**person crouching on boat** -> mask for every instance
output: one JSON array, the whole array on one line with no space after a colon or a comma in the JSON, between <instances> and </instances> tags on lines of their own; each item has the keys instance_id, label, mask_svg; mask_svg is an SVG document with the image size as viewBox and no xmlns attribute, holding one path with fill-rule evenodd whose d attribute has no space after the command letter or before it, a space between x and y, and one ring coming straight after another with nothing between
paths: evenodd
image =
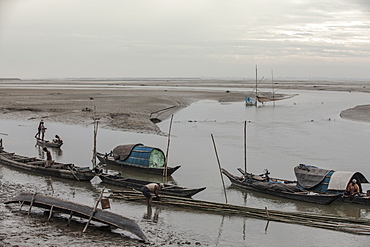
<instances>
[{"instance_id":1,"label":"person crouching on boat","mask_svg":"<svg viewBox=\"0 0 370 247\"><path fill-rule=\"evenodd\" d=\"M163 188L163 184L153 183L149 183L141 188L141 190L143 194L147 199L147 203L148 207L151 207L152 200L152 196L151 193L154 193L157 199L158 198L159 200L160 196L158 194L160 189Z\"/></svg>"},{"instance_id":2,"label":"person crouching on boat","mask_svg":"<svg viewBox=\"0 0 370 247\"><path fill-rule=\"evenodd\" d=\"M359 185L357 183L356 179L352 179L351 183L349 183L347 188L346 190L347 194L351 197L350 198L356 197L355 196L359 195L360 191Z\"/></svg>"},{"instance_id":3,"label":"person crouching on boat","mask_svg":"<svg viewBox=\"0 0 370 247\"><path fill-rule=\"evenodd\" d=\"M53 142L59 144L63 142L61 138L57 135L55 135L55 139L53 139Z\"/></svg>"},{"instance_id":4,"label":"person crouching on boat","mask_svg":"<svg viewBox=\"0 0 370 247\"><path fill-rule=\"evenodd\" d=\"M51 167L51 166L53 162L51 152L45 147L44 146L43 151L46 152L47 157L45 165L45 167Z\"/></svg>"}]
</instances>

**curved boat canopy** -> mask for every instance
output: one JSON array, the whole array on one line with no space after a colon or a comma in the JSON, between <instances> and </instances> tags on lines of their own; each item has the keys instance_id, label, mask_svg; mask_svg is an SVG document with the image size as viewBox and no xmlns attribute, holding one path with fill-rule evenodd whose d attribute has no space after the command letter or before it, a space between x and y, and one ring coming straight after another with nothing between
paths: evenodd
<instances>
[{"instance_id":1,"label":"curved boat canopy","mask_svg":"<svg viewBox=\"0 0 370 247\"><path fill-rule=\"evenodd\" d=\"M362 173L358 172L339 171L335 171L332 175L330 181L329 180L328 190L337 190L341 191L346 190L347 186L350 182L352 179L356 179L359 184L362 183L369 183L368 181Z\"/></svg>"},{"instance_id":2,"label":"curved boat canopy","mask_svg":"<svg viewBox=\"0 0 370 247\"><path fill-rule=\"evenodd\" d=\"M163 167L165 162L165 154L161 149L147 146L140 144L134 144L120 145L114 148L112 152L114 159L130 164L148 167Z\"/></svg>"},{"instance_id":3,"label":"curved boat canopy","mask_svg":"<svg viewBox=\"0 0 370 247\"><path fill-rule=\"evenodd\" d=\"M323 169L309 165L301 164L293 168L297 179L298 186L304 189L316 191L327 192L332 192L336 193L345 191L348 185L352 179L356 179L361 191L362 189L361 183L369 183L363 174L359 172L343 171L338 171Z\"/></svg>"}]
</instances>

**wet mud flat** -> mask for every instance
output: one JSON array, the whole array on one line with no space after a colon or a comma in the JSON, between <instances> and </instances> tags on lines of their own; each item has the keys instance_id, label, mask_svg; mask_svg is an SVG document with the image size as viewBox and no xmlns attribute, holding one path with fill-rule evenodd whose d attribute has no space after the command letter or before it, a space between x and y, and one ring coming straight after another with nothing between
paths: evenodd
<instances>
[{"instance_id":1,"label":"wet mud flat","mask_svg":"<svg viewBox=\"0 0 370 247\"><path fill-rule=\"evenodd\" d=\"M173 246L207 246L207 243L202 243L185 233L174 232L166 226L157 224L155 218L148 214L137 222L144 232L150 239L148 243L144 243L126 232L119 230L111 230L111 228L102 224L90 224L85 233L82 231L87 221L72 221L68 227L68 216L52 217L49 222L47 220L49 215L42 209L33 207L30 214L28 215L29 206L23 206L21 211L19 205L15 204L5 205L4 202L10 200L20 192L25 191L36 191L43 194L51 194L50 189L46 186L42 188L29 184L25 186L17 183L2 183L0 180L0 219L1 223L0 230L0 246L18 247L33 246L133 246L162 246L166 245ZM62 197L63 193L58 196Z\"/></svg>"}]
</instances>

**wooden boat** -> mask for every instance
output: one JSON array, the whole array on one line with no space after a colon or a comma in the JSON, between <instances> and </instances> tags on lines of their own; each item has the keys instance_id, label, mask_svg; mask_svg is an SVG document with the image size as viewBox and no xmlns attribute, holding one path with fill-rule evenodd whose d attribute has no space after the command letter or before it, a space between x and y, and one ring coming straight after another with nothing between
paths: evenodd
<instances>
[{"instance_id":1,"label":"wooden boat","mask_svg":"<svg viewBox=\"0 0 370 247\"><path fill-rule=\"evenodd\" d=\"M181 166L171 167L167 166L165 169L165 156L162 150L156 148L145 146L141 144L128 144L126 145L120 145L116 147L109 153L103 154L98 152L96 155L100 162L105 164L127 168L147 173L162 175L164 174L164 170L167 169L167 175L170 176Z\"/></svg>"},{"instance_id":2,"label":"wooden boat","mask_svg":"<svg viewBox=\"0 0 370 247\"><path fill-rule=\"evenodd\" d=\"M257 65L256 67L256 81L254 98L253 99L252 95L246 97L246 105L249 106L255 106L257 105L257 101L263 104L265 104L267 102L273 102L288 99L296 96L299 94L276 94L273 87L272 92L272 93L265 92L263 93L259 93L257 87L258 89L258 84L262 81L263 77L260 81L258 81L257 76ZM272 85L274 85L273 80L273 74L272 77Z\"/></svg>"},{"instance_id":3,"label":"wooden boat","mask_svg":"<svg viewBox=\"0 0 370 247\"><path fill-rule=\"evenodd\" d=\"M347 195L342 195L339 197L339 201L347 203L359 204L364 205L370 205L370 196L366 195L368 194L361 193L357 196L351 197Z\"/></svg>"},{"instance_id":4,"label":"wooden boat","mask_svg":"<svg viewBox=\"0 0 370 247\"><path fill-rule=\"evenodd\" d=\"M148 181L129 178L122 177L120 174L114 175L105 174L101 174L100 173L99 178L105 183L111 184L124 187L131 188L139 190L144 186L148 184L153 182ZM187 188L182 187L170 184L164 184L164 187L160 189L159 193L162 194L183 197L191 197L196 194L206 189L206 187L198 188L195 189Z\"/></svg>"},{"instance_id":5,"label":"wooden boat","mask_svg":"<svg viewBox=\"0 0 370 247\"><path fill-rule=\"evenodd\" d=\"M59 142L50 141L46 140L41 140L40 138L36 138L36 144L43 147L48 147L59 148L63 145L63 141Z\"/></svg>"},{"instance_id":6,"label":"wooden boat","mask_svg":"<svg viewBox=\"0 0 370 247\"><path fill-rule=\"evenodd\" d=\"M58 162L54 162L51 167L45 167L46 161L33 157L29 157L18 155L14 153L10 153L3 150L3 148L0 148L0 164L6 165L27 171L42 175L58 177L71 179L75 179L81 181L88 181L92 179L96 175L94 171L87 167L78 167L71 163L67 164Z\"/></svg>"},{"instance_id":7,"label":"wooden boat","mask_svg":"<svg viewBox=\"0 0 370 247\"><path fill-rule=\"evenodd\" d=\"M114 213L100 209L61 199L47 196L39 194L35 194L24 192L9 201L5 202L5 204L16 203L20 203L23 205L30 205L29 212L32 206L43 208L50 210L50 217L53 212L58 212L70 215L69 216L69 221L74 217L79 217L85 219L93 220L99 222L128 231L132 233L137 236L140 240L147 241L146 237L137 224L134 220L130 219Z\"/></svg>"},{"instance_id":8,"label":"wooden boat","mask_svg":"<svg viewBox=\"0 0 370 247\"><path fill-rule=\"evenodd\" d=\"M257 101L261 103L271 102L276 101L288 99L294 97L298 95L299 94L278 94L274 93L268 94L265 93L263 94L256 95Z\"/></svg>"},{"instance_id":9,"label":"wooden boat","mask_svg":"<svg viewBox=\"0 0 370 247\"><path fill-rule=\"evenodd\" d=\"M340 195L339 201L349 203L366 205L370 205L370 191L364 192L362 185L364 183L370 183L367 179L363 174L359 172L347 171L336 171L328 169L319 168L315 166L303 164L300 164L294 168L294 171L297 179L298 187L309 191L318 192L323 192L335 194ZM355 178L360 190L358 194L352 197L347 194L346 191L348 184Z\"/></svg>"},{"instance_id":10,"label":"wooden boat","mask_svg":"<svg viewBox=\"0 0 370 247\"><path fill-rule=\"evenodd\" d=\"M303 190L298 188L295 181L284 180L280 179L269 178L268 180L258 175L254 175L250 173L245 174L245 176L238 177L233 175L226 170L222 168L222 173L228 177L232 184L237 187L262 193L281 197L291 199L307 202L321 204L329 204L336 200L340 196L326 193L315 193Z\"/></svg>"}]
</instances>

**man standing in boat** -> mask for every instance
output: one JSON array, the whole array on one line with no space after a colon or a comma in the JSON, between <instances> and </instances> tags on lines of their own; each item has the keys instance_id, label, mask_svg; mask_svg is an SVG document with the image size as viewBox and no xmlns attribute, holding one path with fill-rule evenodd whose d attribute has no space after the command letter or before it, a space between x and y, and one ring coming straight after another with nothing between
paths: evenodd
<instances>
[{"instance_id":1,"label":"man standing in boat","mask_svg":"<svg viewBox=\"0 0 370 247\"><path fill-rule=\"evenodd\" d=\"M41 140L44 141L44 139L45 133L47 129L44 125L44 122L42 122L41 131Z\"/></svg>"},{"instance_id":2,"label":"man standing in boat","mask_svg":"<svg viewBox=\"0 0 370 247\"><path fill-rule=\"evenodd\" d=\"M51 166L53 162L51 152L45 147L44 146L43 151L46 152L47 157L45 165L45 167L51 167Z\"/></svg>"},{"instance_id":3,"label":"man standing in boat","mask_svg":"<svg viewBox=\"0 0 370 247\"><path fill-rule=\"evenodd\" d=\"M41 120L38 127L38 132L36 133L35 138L39 139L40 137L40 135L43 129L45 129L44 125L44 121L42 120Z\"/></svg>"},{"instance_id":4,"label":"man standing in boat","mask_svg":"<svg viewBox=\"0 0 370 247\"><path fill-rule=\"evenodd\" d=\"M147 204L150 209L152 201L152 197L151 193L154 193L157 199L161 197L158 195L160 189L163 188L163 184L153 183L149 183L141 188L141 190L143 194L147 199Z\"/></svg>"}]
</instances>

